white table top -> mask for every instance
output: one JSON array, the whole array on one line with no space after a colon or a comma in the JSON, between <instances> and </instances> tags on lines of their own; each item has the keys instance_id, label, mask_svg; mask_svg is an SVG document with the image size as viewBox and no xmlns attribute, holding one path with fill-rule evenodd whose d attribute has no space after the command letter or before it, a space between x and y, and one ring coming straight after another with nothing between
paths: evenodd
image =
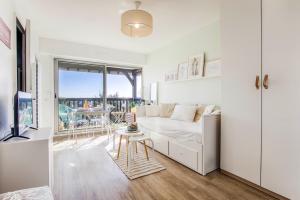
<instances>
[{"instance_id":1,"label":"white table top","mask_svg":"<svg viewBox=\"0 0 300 200\"><path fill-rule=\"evenodd\" d=\"M136 132L131 132L127 131L127 127L125 128L123 128L116 130L116 134L118 135L127 136L131 137L129 136L139 136L144 135L141 131L137 130Z\"/></svg>"}]
</instances>

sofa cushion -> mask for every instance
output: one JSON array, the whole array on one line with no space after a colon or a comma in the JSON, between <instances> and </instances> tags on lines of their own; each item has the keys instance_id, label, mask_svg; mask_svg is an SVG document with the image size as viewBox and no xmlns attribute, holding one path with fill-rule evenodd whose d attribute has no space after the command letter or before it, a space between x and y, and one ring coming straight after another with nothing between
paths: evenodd
<instances>
[{"instance_id":1,"label":"sofa cushion","mask_svg":"<svg viewBox=\"0 0 300 200\"><path fill-rule=\"evenodd\" d=\"M217 109L216 109L210 114L214 115L218 115L221 114L221 110Z\"/></svg>"},{"instance_id":2,"label":"sofa cushion","mask_svg":"<svg viewBox=\"0 0 300 200\"><path fill-rule=\"evenodd\" d=\"M194 118L194 122L198 122L201 118L201 117L203 114L205 110L205 106L203 105L198 105L197 108Z\"/></svg>"},{"instance_id":3,"label":"sofa cushion","mask_svg":"<svg viewBox=\"0 0 300 200\"><path fill-rule=\"evenodd\" d=\"M159 117L160 114L159 107L158 105L146 105L145 108L146 117Z\"/></svg>"},{"instance_id":4,"label":"sofa cushion","mask_svg":"<svg viewBox=\"0 0 300 200\"><path fill-rule=\"evenodd\" d=\"M150 117L151 118L145 117L139 117L141 118L137 118L137 122L140 129L145 132L152 132L166 136L177 140L178 141L196 141L197 143L201 143L202 131L202 125L198 123L174 120L170 119L172 118Z\"/></svg>"},{"instance_id":5,"label":"sofa cushion","mask_svg":"<svg viewBox=\"0 0 300 200\"><path fill-rule=\"evenodd\" d=\"M193 122L195 116L196 110L197 109L196 106L182 105L176 105L172 115L170 119L182 121Z\"/></svg>"},{"instance_id":6,"label":"sofa cushion","mask_svg":"<svg viewBox=\"0 0 300 200\"><path fill-rule=\"evenodd\" d=\"M167 104L163 103L165 104L160 104L160 117L170 118L174 110L176 104Z\"/></svg>"},{"instance_id":7,"label":"sofa cushion","mask_svg":"<svg viewBox=\"0 0 300 200\"><path fill-rule=\"evenodd\" d=\"M212 105L207 105L205 108L204 113L203 111L203 115L207 115L211 114L214 110L216 106L217 105L210 104Z\"/></svg>"}]
</instances>

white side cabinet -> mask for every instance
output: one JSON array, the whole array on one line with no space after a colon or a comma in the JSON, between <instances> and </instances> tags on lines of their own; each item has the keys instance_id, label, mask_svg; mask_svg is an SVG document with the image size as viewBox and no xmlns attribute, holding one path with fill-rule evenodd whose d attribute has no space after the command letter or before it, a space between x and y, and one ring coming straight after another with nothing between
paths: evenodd
<instances>
[{"instance_id":1,"label":"white side cabinet","mask_svg":"<svg viewBox=\"0 0 300 200\"><path fill-rule=\"evenodd\" d=\"M300 100L300 58L300 0L223 0L221 17L222 25L221 29L222 49L222 97L221 167L222 169L275 193L291 199L300 199L300 108L299 104Z\"/></svg>"},{"instance_id":2,"label":"white side cabinet","mask_svg":"<svg viewBox=\"0 0 300 200\"><path fill-rule=\"evenodd\" d=\"M0 142L0 193L35 187L43 186L47 186L52 187L53 177L53 160L52 143L53 133L52 129L48 128L43 128L38 130L31 130L27 131L24 135L30 138L30 140L18 139L12 139L6 142Z\"/></svg>"}]
</instances>

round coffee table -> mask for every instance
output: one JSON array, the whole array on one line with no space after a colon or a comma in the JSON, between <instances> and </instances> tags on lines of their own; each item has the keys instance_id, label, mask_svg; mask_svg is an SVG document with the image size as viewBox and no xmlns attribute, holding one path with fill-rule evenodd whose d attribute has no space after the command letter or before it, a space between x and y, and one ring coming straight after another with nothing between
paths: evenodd
<instances>
[{"instance_id":1,"label":"round coffee table","mask_svg":"<svg viewBox=\"0 0 300 200\"><path fill-rule=\"evenodd\" d=\"M127 129L123 128L122 129L116 130L115 135L119 135L120 139L119 140L118 148L117 159L119 159L120 155L122 140L124 137L126 140L126 151L127 167L128 165L128 158L129 152L128 154L129 141L130 137L132 137L143 136L144 134L140 131L139 130L134 132L127 131ZM147 152L147 149L146 150Z\"/></svg>"}]
</instances>

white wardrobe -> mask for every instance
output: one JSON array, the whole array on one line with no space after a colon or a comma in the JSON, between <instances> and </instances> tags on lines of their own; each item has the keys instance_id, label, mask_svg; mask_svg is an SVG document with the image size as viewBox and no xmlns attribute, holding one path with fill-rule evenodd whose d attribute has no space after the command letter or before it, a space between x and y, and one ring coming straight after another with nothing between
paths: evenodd
<instances>
[{"instance_id":1,"label":"white wardrobe","mask_svg":"<svg viewBox=\"0 0 300 200\"><path fill-rule=\"evenodd\" d=\"M222 0L221 18L222 68L223 77L222 86L222 122L221 145L221 165L222 169L285 197L296 200L300 199L300 0Z\"/></svg>"}]
</instances>

